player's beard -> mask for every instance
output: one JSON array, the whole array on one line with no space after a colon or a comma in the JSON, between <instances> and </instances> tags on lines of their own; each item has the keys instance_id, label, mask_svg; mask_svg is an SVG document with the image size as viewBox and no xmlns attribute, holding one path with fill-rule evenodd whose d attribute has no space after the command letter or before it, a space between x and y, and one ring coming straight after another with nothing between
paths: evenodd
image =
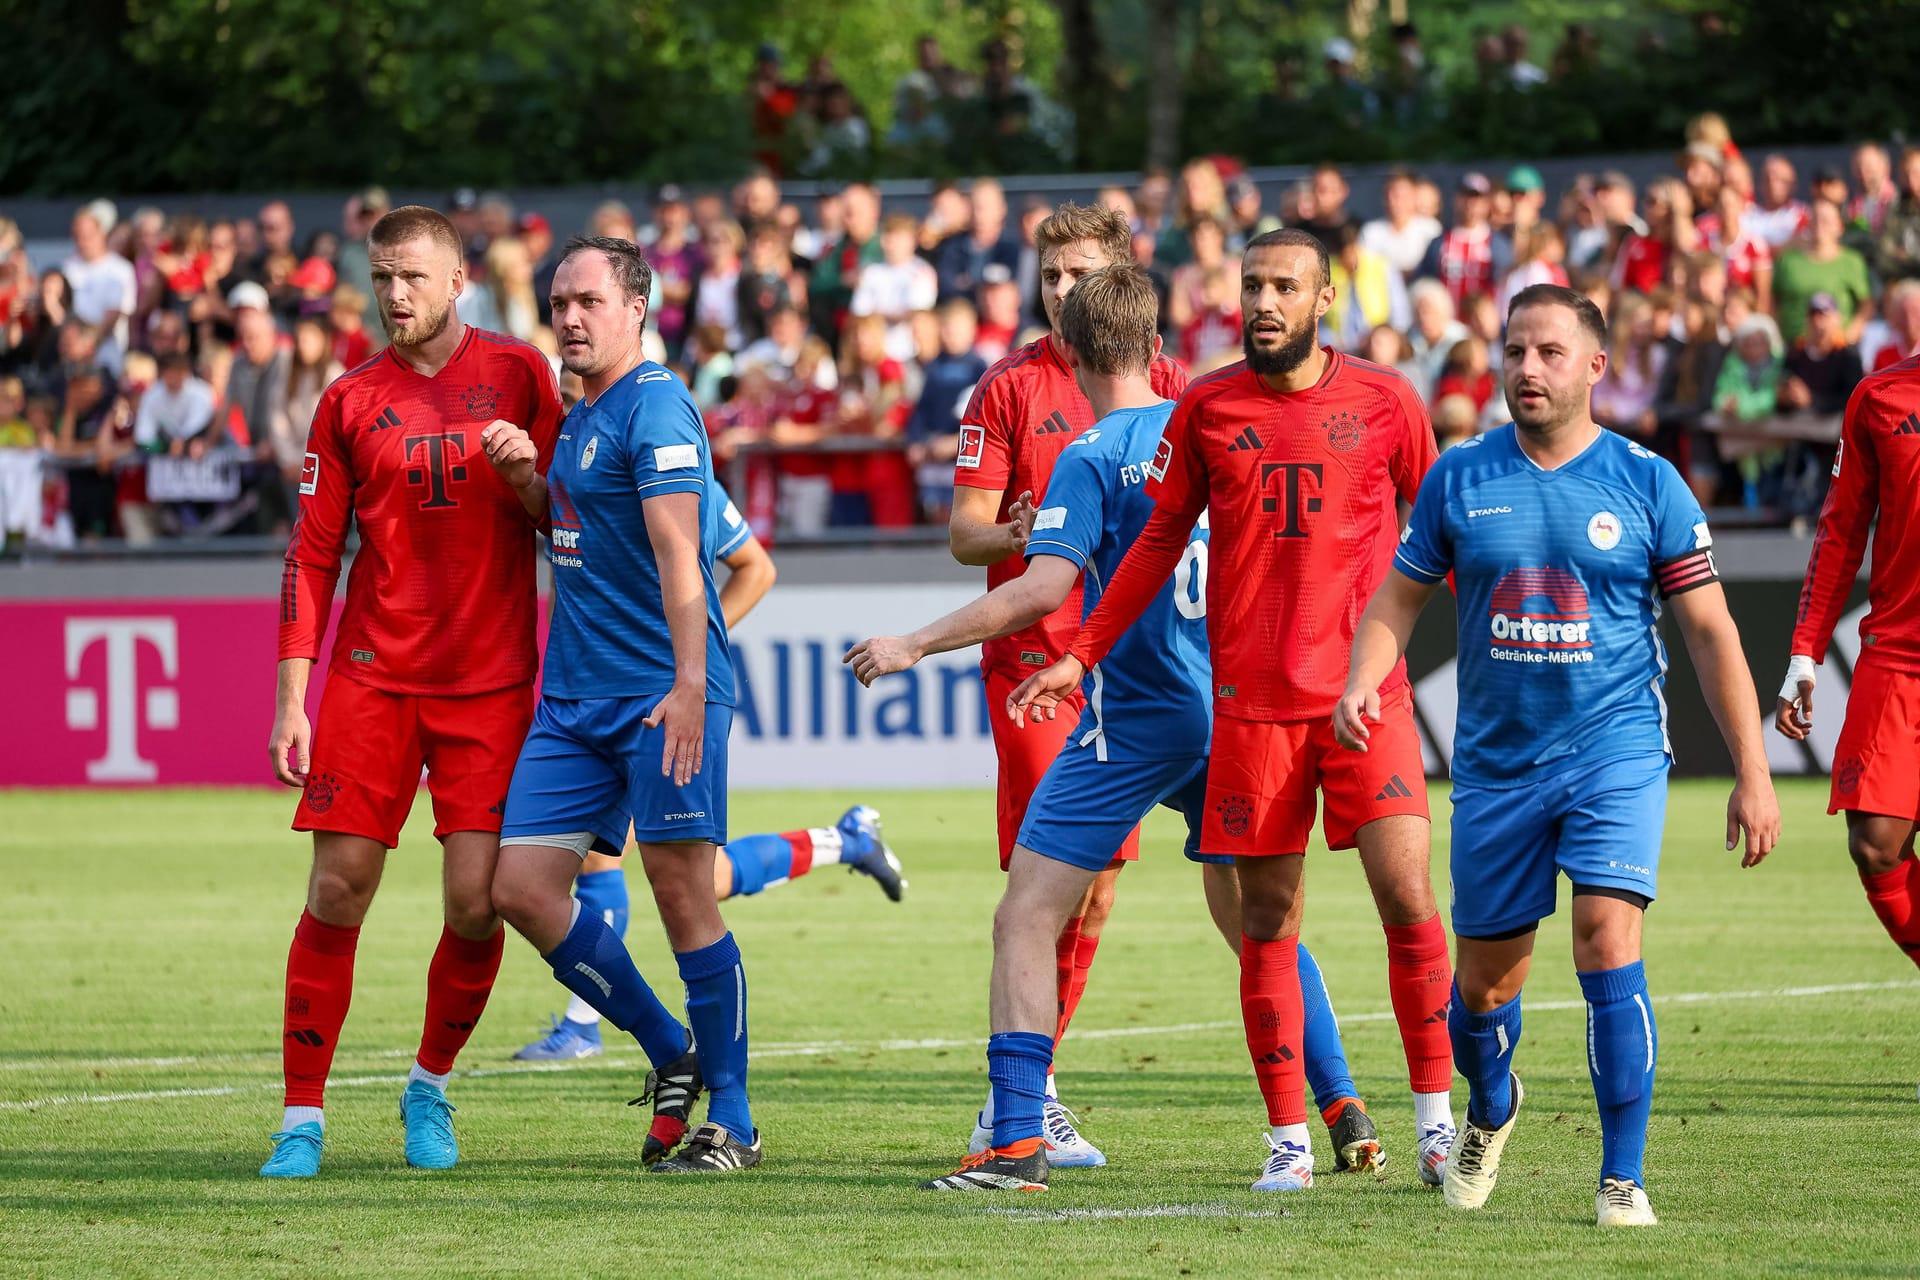
<instances>
[{"instance_id":1,"label":"player's beard","mask_svg":"<svg viewBox=\"0 0 1920 1280\"><path fill-rule=\"evenodd\" d=\"M1545 404L1529 409L1515 396L1510 404L1509 410L1518 429L1530 435L1546 436L1580 417L1591 394L1590 388L1582 386L1562 395L1556 395L1551 387L1540 387L1545 396Z\"/></svg>"},{"instance_id":2,"label":"player's beard","mask_svg":"<svg viewBox=\"0 0 1920 1280\"><path fill-rule=\"evenodd\" d=\"M418 347L440 336L448 326L452 315L451 304L442 306L436 313L416 308L410 319L403 325L394 323L384 310L381 314L381 322L390 343L400 347Z\"/></svg>"},{"instance_id":3,"label":"player's beard","mask_svg":"<svg viewBox=\"0 0 1920 1280\"><path fill-rule=\"evenodd\" d=\"M1276 377L1290 374L1309 358L1317 345L1318 334L1315 326L1304 326L1287 338L1279 348L1262 351L1254 345L1251 321L1243 321L1242 332L1244 357L1249 368L1255 373L1263 376Z\"/></svg>"}]
</instances>

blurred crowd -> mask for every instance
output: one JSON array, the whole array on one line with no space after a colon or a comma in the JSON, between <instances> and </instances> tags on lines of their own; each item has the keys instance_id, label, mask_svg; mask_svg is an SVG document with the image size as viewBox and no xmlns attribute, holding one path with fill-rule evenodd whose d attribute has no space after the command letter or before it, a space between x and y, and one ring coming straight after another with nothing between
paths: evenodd
<instances>
[{"instance_id":1,"label":"blurred crowd","mask_svg":"<svg viewBox=\"0 0 1920 1280\"><path fill-rule=\"evenodd\" d=\"M1447 192L1411 170L1386 177L1379 219L1355 220L1346 176L1330 165L1280 192L1264 191L1233 161L1210 157L1097 195L1132 219L1135 253L1161 288L1165 345L1197 375L1240 357L1238 250L1248 237L1280 225L1304 227L1328 244L1337 294L1322 334L1327 343L1403 370L1427 399L1442 445L1506 421L1499 377L1505 302L1528 283L1567 283L1594 298L1610 321L1609 370L1593 396L1599 420L1675 461L1707 506L1757 522L1804 522L1822 501L1844 402L1863 374L1920 352L1920 152L1857 146L1849 170L1800 173L1781 155L1746 156L1716 116L1691 124L1671 173L1640 188L1622 173L1584 174L1555 194L1532 167L1465 175ZM583 230L635 239L655 266L649 353L683 375L707 417L722 473L757 529L772 537L945 523L962 410L990 363L1045 331L1034 231L1051 207L1034 199L1014 207L993 178L940 187L908 213L857 182L800 207L765 169L727 191L657 190L644 225L619 201L601 204ZM390 199L376 187L348 200L338 227L300 228L281 201L234 221L93 201L73 213L71 256L36 276L12 224L0 219L0 523L11 543L285 534L291 522L306 434L322 389L385 344L362 241ZM445 203L469 250L461 319L555 350L546 300L557 253L548 219L497 195L461 190Z\"/></svg>"}]
</instances>

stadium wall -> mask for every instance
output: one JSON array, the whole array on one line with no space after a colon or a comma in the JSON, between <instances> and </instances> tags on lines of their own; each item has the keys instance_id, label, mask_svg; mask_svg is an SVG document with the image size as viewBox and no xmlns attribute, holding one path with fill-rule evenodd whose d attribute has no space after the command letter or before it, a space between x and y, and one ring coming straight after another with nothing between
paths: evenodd
<instances>
[{"instance_id":1,"label":"stadium wall","mask_svg":"<svg viewBox=\"0 0 1920 1280\"><path fill-rule=\"evenodd\" d=\"M264 756L275 682L278 563L249 561L66 564L0 572L0 628L12 661L0 747L0 786L272 785ZM863 690L839 660L849 643L870 634L901 631L964 603L978 591L977 572L957 566L940 550L783 552L780 585L732 637L742 677L730 758L732 784L743 789L857 785L862 788L990 785L995 774L986 707L973 651L946 655ZM1785 658L1807 544L1779 534L1723 538L1720 554L1731 602L1768 715ZM1417 629L1408 657L1430 776L1445 777L1454 725L1454 620L1451 598L1442 593ZM1858 601L1840 627L1823 676L1815 734L1804 746L1767 733L1772 766L1781 774L1827 772L1857 646ZM1667 622L1669 727L1680 773L1725 774L1729 763L1677 635Z\"/></svg>"}]
</instances>

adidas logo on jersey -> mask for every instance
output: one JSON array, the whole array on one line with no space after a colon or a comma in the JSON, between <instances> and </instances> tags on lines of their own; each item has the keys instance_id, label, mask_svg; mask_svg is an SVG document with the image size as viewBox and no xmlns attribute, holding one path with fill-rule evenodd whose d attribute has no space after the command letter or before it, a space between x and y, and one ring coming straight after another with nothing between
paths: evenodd
<instances>
[{"instance_id":1,"label":"adidas logo on jersey","mask_svg":"<svg viewBox=\"0 0 1920 1280\"><path fill-rule=\"evenodd\" d=\"M1910 414L1894 428L1893 434L1901 434L1920 435L1920 414Z\"/></svg>"},{"instance_id":2,"label":"adidas logo on jersey","mask_svg":"<svg viewBox=\"0 0 1920 1280\"><path fill-rule=\"evenodd\" d=\"M1034 430L1036 435L1071 433L1073 429L1061 413L1056 410Z\"/></svg>"},{"instance_id":3,"label":"adidas logo on jersey","mask_svg":"<svg viewBox=\"0 0 1920 1280\"><path fill-rule=\"evenodd\" d=\"M383 409L369 428L370 433L386 428L402 425L402 420L391 406Z\"/></svg>"},{"instance_id":4,"label":"adidas logo on jersey","mask_svg":"<svg viewBox=\"0 0 1920 1280\"><path fill-rule=\"evenodd\" d=\"M1413 794L1398 774L1393 774L1387 784L1375 797L1375 801L1409 798Z\"/></svg>"},{"instance_id":5,"label":"adidas logo on jersey","mask_svg":"<svg viewBox=\"0 0 1920 1280\"><path fill-rule=\"evenodd\" d=\"M1249 426L1241 432L1229 446L1227 452L1235 452L1245 450L1259 450L1264 448L1264 444L1253 427Z\"/></svg>"}]
</instances>

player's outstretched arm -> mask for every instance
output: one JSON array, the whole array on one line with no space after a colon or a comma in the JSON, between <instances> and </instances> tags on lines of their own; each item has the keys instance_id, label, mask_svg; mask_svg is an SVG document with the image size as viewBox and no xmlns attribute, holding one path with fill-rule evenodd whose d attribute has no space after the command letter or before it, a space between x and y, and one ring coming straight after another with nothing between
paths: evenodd
<instances>
[{"instance_id":1,"label":"player's outstretched arm","mask_svg":"<svg viewBox=\"0 0 1920 1280\"><path fill-rule=\"evenodd\" d=\"M482 446L490 463L515 491L528 515L537 521L546 519L548 508L547 484L538 469L539 451L531 435L517 425L497 418L481 432Z\"/></svg>"},{"instance_id":2,"label":"player's outstretched arm","mask_svg":"<svg viewBox=\"0 0 1920 1280\"><path fill-rule=\"evenodd\" d=\"M1087 617L1066 653L1078 661L1083 671L1096 666L1145 611L1185 557L1196 521L1207 506L1204 492L1195 503L1176 502L1162 496L1137 539L1128 550L1092 614Z\"/></svg>"},{"instance_id":3,"label":"player's outstretched arm","mask_svg":"<svg viewBox=\"0 0 1920 1280\"><path fill-rule=\"evenodd\" d=\"M949 525L950 551L958 563L975 566L994 565L1023 551L1035 510L1032 490L1023 491L1009 510L1009 521L1003 524L997 521L1002 492L966 485L956 485Z\"/></svg>"},{"instance_id":4,"label":"player's outstretched arm","mask_svg":"<svg viewBox=\"0 0 1920 1280\"><path fill-rule=\"evenodd\" d=\"M749 534L746 539L737 549L723 557L722 562L729 568L729 577L719 590L720 604L727 628L734 628L762 600L774 584L778 574L774 562L762 543Z\"/></svg>"},{"instance_id":5,"label":"player's outstretched arm","mask_svg":"<svg viewBox=\"0 0 1920 1280\"><path fill-rule=\"evenodd\" d=\"M1381 721L1378 690L1406 649L1415 623L1439 584L1417 582L1396 568L1390 570L1360 618L1351 651L1347 686L1332 715L1335 738L1346 749L1365 752L1370 734L1368 723Z\"/></svg>"},{"instance_id":6,"label":"player's outstretched arm","mask_svg":"<svg viewBox=\"0 0 1920 1280\"><path fill-rule=\"evenodd\" d=\"M1735 784L1729 800L1726 847L1733 851L1744 831L1743 867L1756 866L1776 845L1781 827L1781 817L1765 755L1757 694L1722 587L1715 581L1668 598L1700 680L1702 692L1734 760Z\"/></svg>"},{"instance_id":7,"label":"player's outstretched arm","mask_svg":"<svg viewBox=\"0 0 1920 1280\"><path fill-rule=\"evenodd\" d=\"M1079 577L1079 566L1062 556L1035 555L1023 575L947 615L904 636L874 636L853 646L843 658L865 686L880 676L905 670L930 654L947 652L1018 631L1057 610L1066 601Z\"/></svg>"},{"instance_id":8,"label":"player's outstretched arm","mask_svg":"<svg viewBox=\"0 0 1920 1280\"><path fill-rule=\"evenodd\" d=\"M661 775L673 777L676 785L685 786L703 765L707 671L706 666L708 615L701 565L701 495L694 492L679 492L643 499L642 510L659 574L662 608L671 639L675 670L674 686L645 720L646 727L665 727Z\"/></svg>"},{"instance_id":9,"label":"player's outstretched arm","mask_svg":"<svg viewBox=\"0 0 1920 1280\"><path fill-rule=\"evenodd\" d=\"M289 786L304 787L311 763L311 725L305 709L305 700L313 664L312 659L295 657L280 660L278 669L275 716L269 746L269 757L276 779Z\"/></svg>"}]
</instances>

